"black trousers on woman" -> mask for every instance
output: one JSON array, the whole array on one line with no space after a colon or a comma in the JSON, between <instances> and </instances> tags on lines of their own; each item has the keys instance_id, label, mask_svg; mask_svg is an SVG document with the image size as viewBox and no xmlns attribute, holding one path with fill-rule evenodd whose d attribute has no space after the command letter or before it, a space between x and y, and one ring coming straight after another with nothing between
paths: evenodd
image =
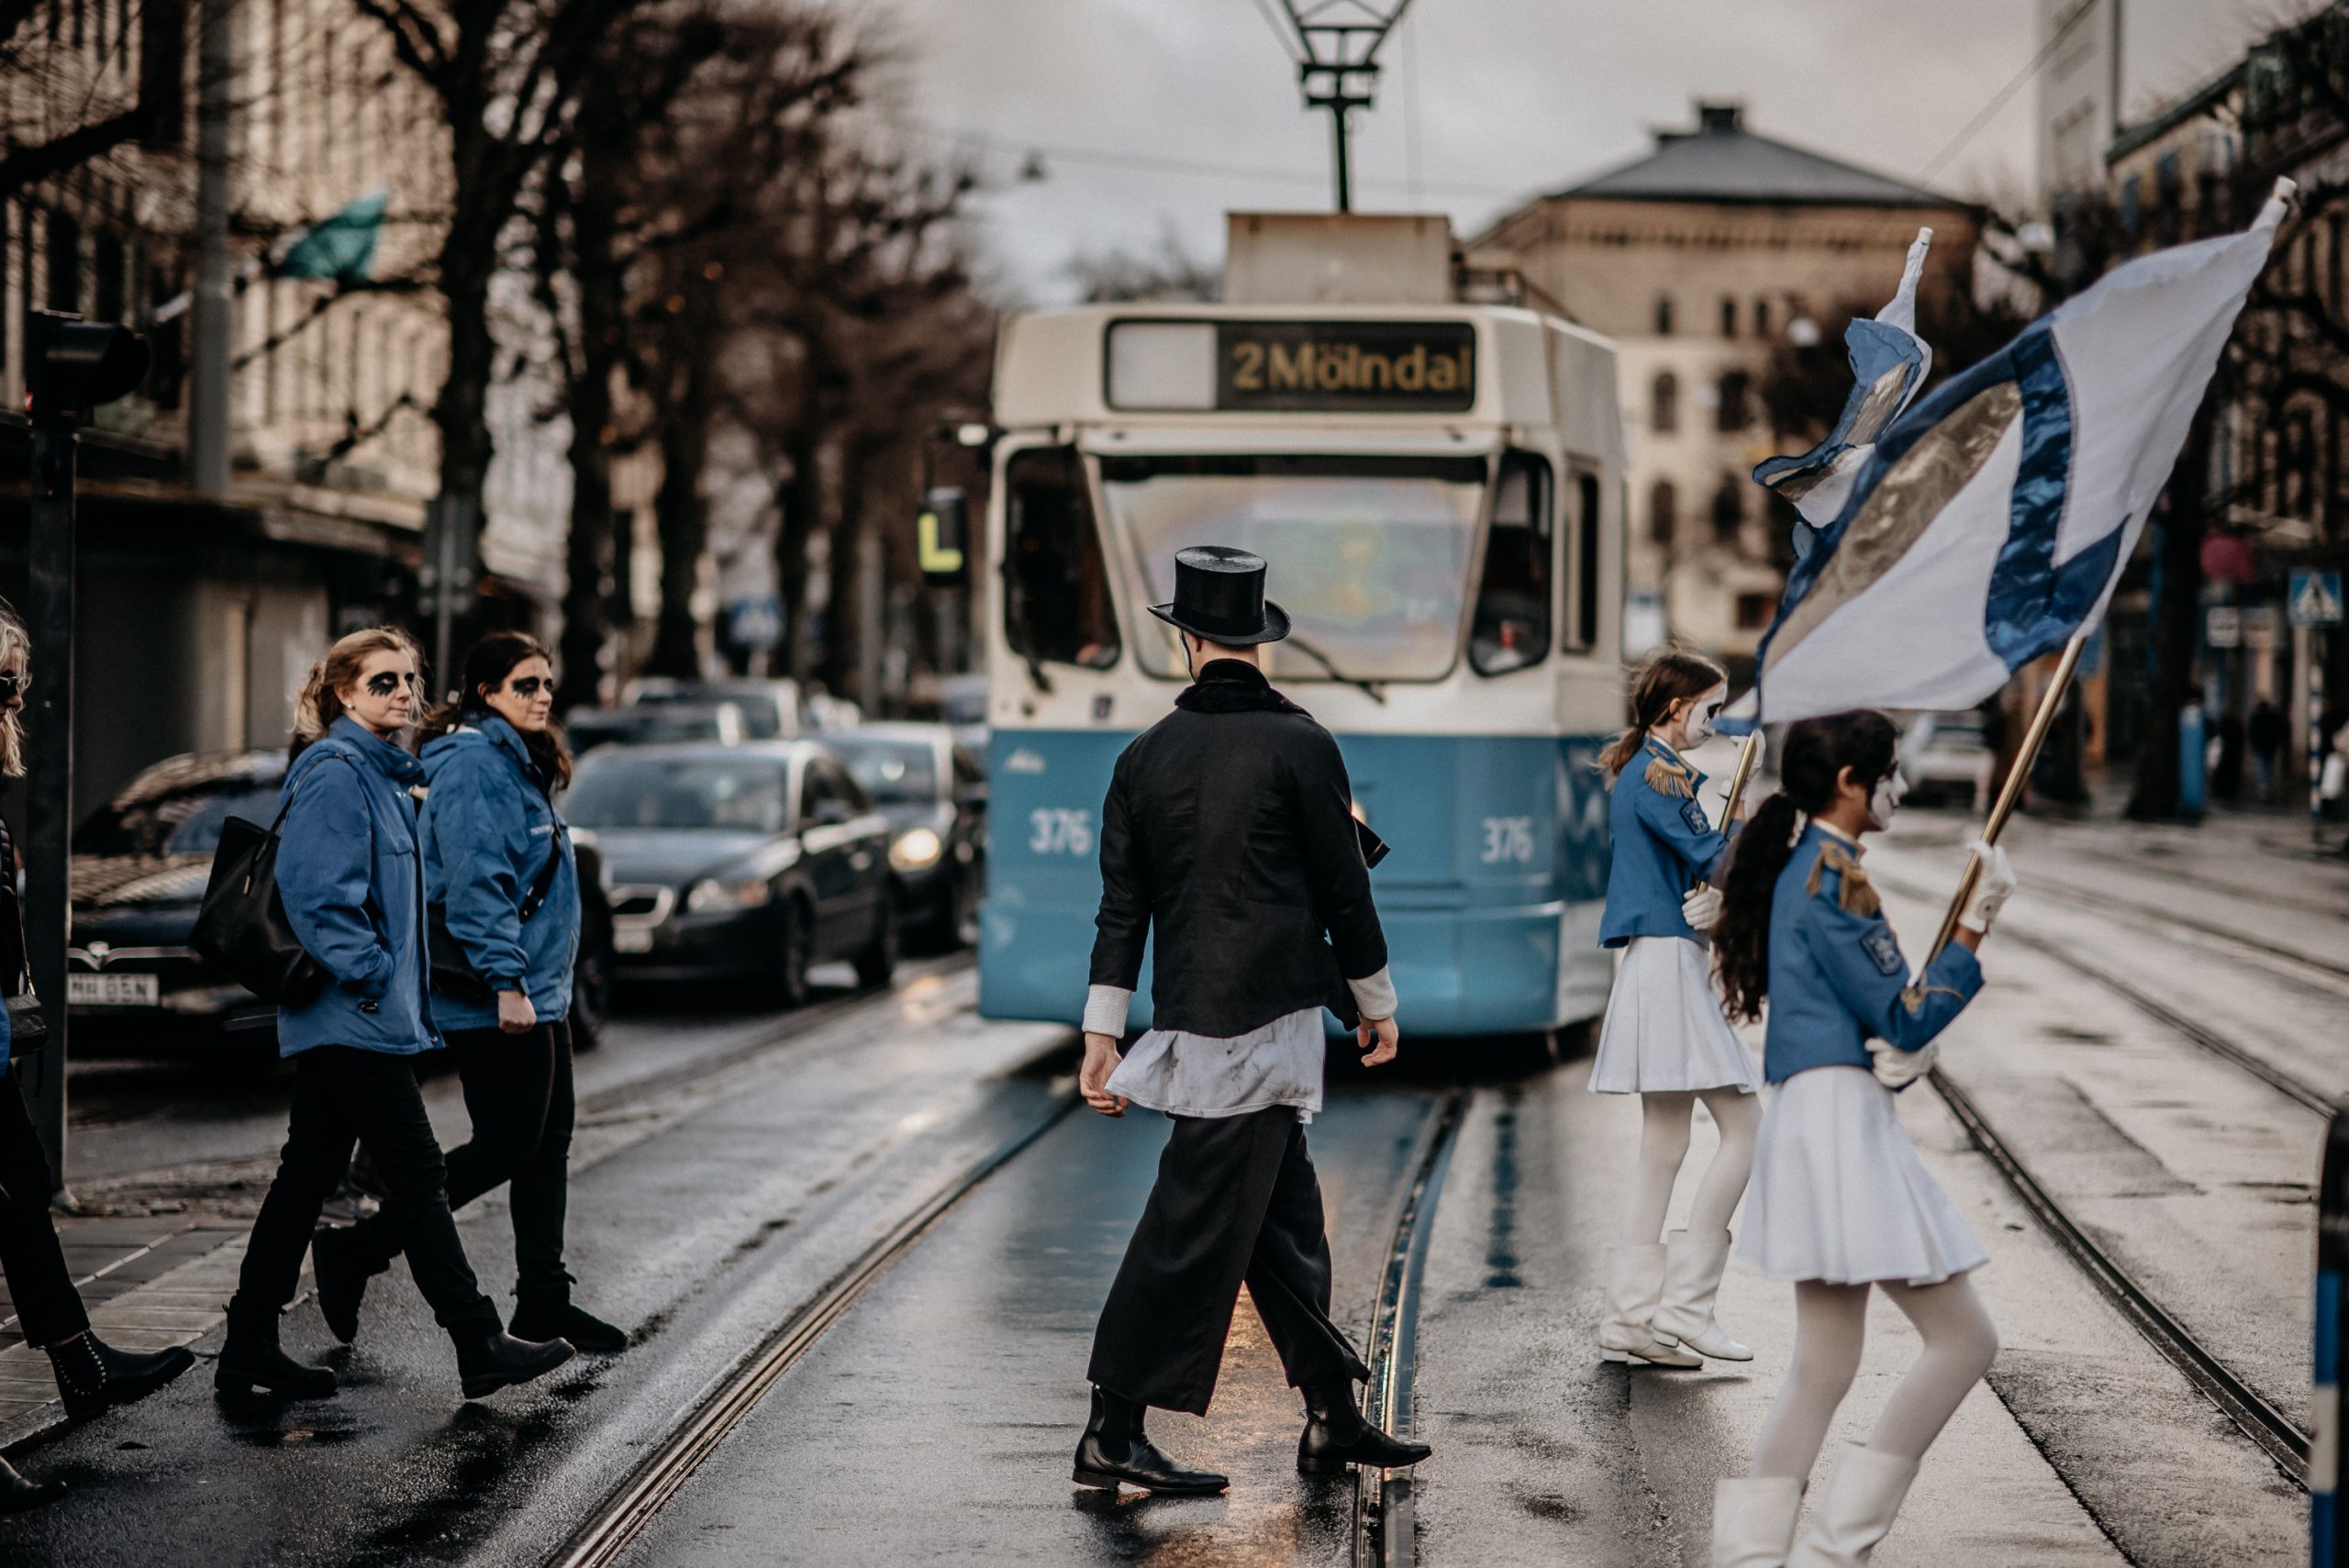
<instances>
[{"instance_id":1,"label":"black trousers on woman","mask_svg":"<svg viewBox=\"0 0 2349 1568\"><path fill-rule=\"evenodd\" d=\"M5 1271L12 1303L27 1340L35 1346L51 1346L86 1330L89 1321L64 1258L50 1213L50 1180L45 1153L24 1103L14 1066L0 1075L0 1271Z\"/></svg>"},{"instance_id":2,"label":"black trousers on woman","mask_svg":"<svg viewBox=\"0 0 2349 1568\"><path fill-rule=\"evenodd\" d=\"M1332 1272L1321 1197L1301 1121L1289 1106L1219 1118L1174 1117L1154 1185L1112 1286L1097 1330L1088 1377L1099 1388L1147 1406L1204 1416L1212 1396L1241 1284L1244 1282L1292 1385L1368 1378L1369 1372L1348 1336L1329 1318Z\"/></svg>"},{"instance_id":3,"label":"black trousers on woman","mask_svg":"<svg viewBox=\"0 0 2349 1568\"><path fill-rule=\"evenodd\" d=\"M339 1188L358 1140L365 1139L386 1185L381 1218L406 1253L419 1290L443 1328L501 1327L496 1307L481 1290L460 1241L450 1208L445 1164L424 1106L410 1056L328 1045L297 1052L288 1133L278 1171L254 1225L231 1314L235 1319L271 1321L293 1296L323 1203Z\"/></svg>"}]
</instances>

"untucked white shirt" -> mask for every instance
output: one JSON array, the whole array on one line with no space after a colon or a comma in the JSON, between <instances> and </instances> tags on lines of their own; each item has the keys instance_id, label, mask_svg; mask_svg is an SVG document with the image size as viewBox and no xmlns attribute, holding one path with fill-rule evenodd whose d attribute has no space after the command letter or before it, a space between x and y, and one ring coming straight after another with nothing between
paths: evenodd
<instances>
[{"instance_id":1,"label":"untucked white shirt","mask_svg":"<svg viewBox=\"0 0 2349 1568\"><path fill-rule=\"evenodd\" d=\"M1181 1030L1150 1029L1136 1041L1109 1078L1107 1090L1137 1105L1177 1116L1221 1118L1285 1105L1297 1109L1300 1121L1309 1121L1322 1103L1326 1033L1320 1007L1300 1009L1238 1037L1209 1037ZM1082 1027L1088 1032L1121 1036L1131 997L1130 990L1098 984L1090 987ZM1347 983L1364 1018L1392 1018L1397 1002L1388 970L1382 968L1375 975Z\"/></svg>"}]
</instances>

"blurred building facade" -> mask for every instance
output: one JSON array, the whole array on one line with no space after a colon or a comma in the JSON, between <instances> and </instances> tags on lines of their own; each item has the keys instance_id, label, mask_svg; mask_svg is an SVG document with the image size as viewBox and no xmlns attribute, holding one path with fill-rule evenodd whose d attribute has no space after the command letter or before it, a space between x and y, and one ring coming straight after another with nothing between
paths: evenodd
<instances>
[{"instance_id":1,"label":"blurred building facade","mask_svg":"<svg viewBox=\"0 0 2349 1568\"><path fill-rule=\"evenodd\" d=\"M1754 463L1783 450L1756 394L1776 344L1852 313L1872 314L1893 292L1920 225L1936 230L1925 291L1969 288L1979 215L1965 204L1751 130L1738 104L1699 102L1694 128L1657 131L1652 152L1624 166L1532 200L1501 218L1474 242L1480 256L1503 257L1558 308L1616 340L1628 447L1627 644L1669 638L1731 658L1751 655L1772 616L1790 562L1790 512L1749 478Z\"/></svg>"}]
</instances>

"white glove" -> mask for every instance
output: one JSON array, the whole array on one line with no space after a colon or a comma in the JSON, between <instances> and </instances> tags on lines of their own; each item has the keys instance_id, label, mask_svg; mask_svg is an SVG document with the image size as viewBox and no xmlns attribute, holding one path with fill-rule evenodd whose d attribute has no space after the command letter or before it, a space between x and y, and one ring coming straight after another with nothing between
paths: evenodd
<instances>
[{"instance_id":1,"label":"white glove","mask_svg":"<svg viewBox=\"0 0 2349 1568\"><path fill-rule=\"evenodd\" d=\"M1869 1040L1866 1044L1872 1058L1872 1072L1878 1082L1896 1091L1903 1089L1932 1069L1938 1054L1938 1040L1914 1051L1903 1051L1879 1040Z\"/></svg>"},{"instance_id":2,"label":"white glove","mask_svg":"<svg viewBox=\"0 0 2349 1568\"><path fill-rule=\"evenodd\" d=\"M1987 932L1991 921L2017 888L2019 880L2002 849L1979 840L1968 847L1981 866L1973 891L1960 915L1960 925L1978 934Z\"/></svg>"},{"instance_id":3,"label":"white glove","mask_svg":"<svg viewBox=\"0 0 2349 1568\"><path fill-rule=\"evenodd\" d=\"M1684 918L1694 931L1708 932L1717 924L1722 913L1723 900L1721 893L1716 888L1707 885L1694 889L1684 897L1682 907Z\"/></svg>"}]
</instances>

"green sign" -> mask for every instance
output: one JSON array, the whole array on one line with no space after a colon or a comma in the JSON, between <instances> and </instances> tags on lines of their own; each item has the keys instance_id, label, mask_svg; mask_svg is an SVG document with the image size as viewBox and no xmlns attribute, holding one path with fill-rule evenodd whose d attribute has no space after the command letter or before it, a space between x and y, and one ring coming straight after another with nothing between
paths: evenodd
<instances>
[{"instance_id":1,"label":"green sign","mask_svg":"<svg viewBox=\"0 0 2349 1568\"><path fill-rule=\"evenodd\" d=\"M1464 322L1223 320L1216 323L1218 366L1215 407L1239 412L1466 412L1475 405L1475 337L1473 325Z\"/></svg>"}]
</instances>

